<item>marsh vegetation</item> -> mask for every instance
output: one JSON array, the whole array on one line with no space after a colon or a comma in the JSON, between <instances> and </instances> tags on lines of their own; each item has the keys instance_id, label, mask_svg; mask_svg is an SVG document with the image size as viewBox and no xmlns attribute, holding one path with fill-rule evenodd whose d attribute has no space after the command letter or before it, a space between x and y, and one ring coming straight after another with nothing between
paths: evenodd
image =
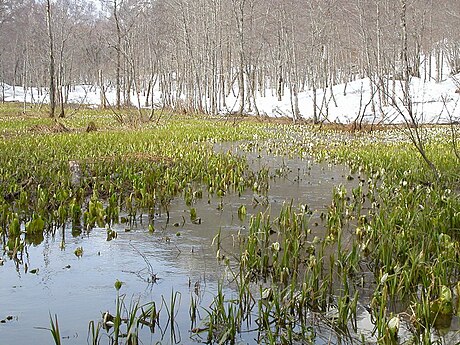
<instances>
[{"instance_id":1,"label":"marsh vegetation","mask_svg":"<svg viewBox=\"0 0 460 345\"><path fill-rule=\"evenodd\" d=\"M421 127L425 152L440 174L436 174L421 157L401 126L378 128L370 132L352 132L341 126L323 127L248 120L165 114L158 122L135 127L119 124L111 113L82 108L59 123L38 111L20 115L21 106L6 104L0 108L1 133L0 154L0 217L1 257L0 340L25 342L42 337L56 343L124 344L153 343L277 343L449 344L459 342L460 287L459 246L460 214L460 172L455 146L458 127ZM96 130L86 132L90 122Z\"/></svg>"}]
</instances>

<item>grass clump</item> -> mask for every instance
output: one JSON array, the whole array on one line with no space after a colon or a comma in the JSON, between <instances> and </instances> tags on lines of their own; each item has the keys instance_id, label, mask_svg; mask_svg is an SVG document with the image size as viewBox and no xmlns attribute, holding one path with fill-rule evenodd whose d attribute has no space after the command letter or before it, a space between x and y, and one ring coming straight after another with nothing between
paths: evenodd
<instances>
[{"instance_id":1,"label":"grass clump","mask_svg":"<svg viewBox=\"0 0 460 345\"><path fill-rule=\"evenodd\" d=\"M19 236L22 226L28 235L55 229L71 222L74 229L83 226L89 229L95 226L103 227L120 220L120 212L126 212L131 220L143 213L155 214L167 211L172 198L182 195L190 206L197 196L202 196L203 189L209 193L222 195L231 191L241 191L252 184L257 178L255 173L249 171L245 159L227 152L215 153L212 146L216 142L241 140L250 138L261 130L254 124L241 124L237 127L217 120L190 118L177 120L173 119L143 128L107 128L106 114L83 108L81 115L67 118L65 126L69 128L82 128L91 120L100 130L87 133L83 131L50 132L20 131L16 125L26 129L35 126L36 121L50 121L40 116L14 116L7 111L2 112L3 128L8 131L14 129L16 134L0 143L0 191L1 227L9 237Z\"/></svg>"},{"instance_id":2,"label":"grass clump","mask_svg":"<svg viewBox=\"0 0 460 345\"><path fill-rule=\"evenodd\" d=\"M292 342L299 341L299 330L314 327L316 315L334 330L338 338L353 341L359 338L357 326L357 313L360 306L365 305L375 326L374 332L377 342L383 344L406 342L430 344L436 340L437 327L445 327L459 312L456 293L460 278L460 192L459 165L445 128L427 127L426 151L428 155L441 172L439 180L399 129L366 135L329 131L316 132L315 128L295 127L280 127L278 136L264 142L251 141L243 145L246 150L265 150L281 155L312 156L332 162L349 164L351 171L348 179L356 181L356 186L350 190L338 185L333 191L331 204L323 218L324 236L310 238L309 214L301 207L297 210L287 204L274 221L264 214L252 216L247 234L242 237L237 277L244 277L237 300L247 300L246 296L260 289L256 314L263 339L271 339L268 343ZM399 328L405 328L405 338L398 338ZM245 306L232 312L237 315L244 314ZM311 341L311 334L307 337L300 341ZM234 309L239 304L230 302ZM366 298L372 290L370 300Z\"/></svg>"}]
</instances>

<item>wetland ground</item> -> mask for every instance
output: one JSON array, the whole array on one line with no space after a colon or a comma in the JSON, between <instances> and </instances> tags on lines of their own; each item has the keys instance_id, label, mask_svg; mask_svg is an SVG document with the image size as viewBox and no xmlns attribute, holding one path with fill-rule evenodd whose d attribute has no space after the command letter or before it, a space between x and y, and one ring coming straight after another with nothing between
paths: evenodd
<instances>
[{"instance_id":1,"label":"wetland ground","mask_svg":"<svg viewBox=\"0 0 460 345\"><path fill-rule=\"evenodd\" d=\"M6 104L1 108L0 181L0 231L2 242L0 300L0 343L53 343L73 344L202 343L273 343L454 344L459 341L459 244L460 214L458 158L455 153L457 127L423 127L427 152L442 174L436 179L409 141L404 128L399 127L352 133L344 129L247 121L227 121L222 118L165 116L157 122L135 127L119 126L110 112L82 109L56 123L38 111L21 114L22 105ZM91 121L97 130L89 133L85 131Z\"/></svg>"}]
</instances>

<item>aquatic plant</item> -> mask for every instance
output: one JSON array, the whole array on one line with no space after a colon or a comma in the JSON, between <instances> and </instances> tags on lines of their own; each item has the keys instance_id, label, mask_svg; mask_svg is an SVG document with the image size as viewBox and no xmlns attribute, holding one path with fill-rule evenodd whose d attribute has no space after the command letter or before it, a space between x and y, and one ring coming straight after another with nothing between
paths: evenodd
<instances>
[{"instance_id":1,"label":"aquatic plant","mask_svg":"<svg viewBox=\"0 0 460 345\"><path fill-rule=\"evenodd\" d=\"M79 129L94 119L98 132L37 132L35 125L51 125L43 119L35 118L17 123L9 118L4 124L6 132L18 132L0 143L0 231L5 251L11 259L19 258L26 245L42 240L44 233L52 233L71 222L73 235L98 227L107 229L107 239L116 239L113 223L126 222L129 228L145 214L150 215L149 230L153 233L156 213L169 215L171 199L182 196L190 213L190 221L199 224L196 204L198 199L218 197L218 209L224 211L224 199L227 194L253 190L256 207L269 206L269 199L260 195L269 192L269 182L286 177L291 172L285 164L273 171L263 166L259 171L249 171L243 152L250 151L262 158L262 153L305 159L306 171L315 159L350 166L343 179L354 183L352 189L339 185L331 191L331 202L320 215L304 205L292 205L288 200L276 217L256 210L251 217L243 204L238 209L238 218L248 227L235 237L239 252L236 259L223 255L223 229L219 229L214 239L216 255L230 276L235 295L228 297L220 286L204 320L199 317L197 301L191 299L190 314L193 328L206 329L208 342L235 342L245 321L251 328L256 323L260 341L271 343L313 342L315 337L315 323L318 319L340 339L349 339L357 335L357 310L363 305L362 292L366 291L371 299L367 307L375 325L375 340L383 344L403 341L401 334L413 333L414 343L429 343L439 323L459 313L458 286L460 279L460 211L458 162L448 140L449 128L426 127L426 152L432 162L442 168L436 179L409 142L404 131L397 127L367 134L310 126L257 125L242 122L236 127L211 119L195 118L161 121L157 125L127 131L102 114L99 120L94 112L88 110L82 118L75 116L64 123L67 128ZM123 299L118 299L111 338L120 338L129 334L135 343L140 324L158 325L159 311L155 306L125 305ZM172 337L175 337L175 319L180 298L173 292L169 301L163 300ZM214 150L214 143L239 140L238 153ZM91 330L93 339L98 339L98 326L93 323ZM70 169L69 161L74 162L79 169ZM155 274L149 271L148 282Z\"/></svg>"},{"instance_id":2,"label":"aquatic plant","mask_svg":"<svg viewBox=\"0 0 460 345\"><path fill-rule=\"evenodd\" d=\"M246 188L252 188L256 179L261 186L265 177L249 170L245 159L227 152L214 152L212 145L216 142L252 138L254 133L260 133L260 138L264 137L263 130L254 124L241 124L237 127L213 120L191 118L162 122L155 126L127 130L107 121L106 114L85 109L83 121L77 115L66 120L65 126L73 130L62 132L42 132L37 128L33 130L37 117L16 118L24 129L0 143L0 171L2 178L0 186L0 227L4 244L12 254L19 253L23 250L24 239L20 236L24 231L27 235L27 243L39 244L45 232L53 233L71 222L72 235L77 236L84 230L89 231L96 226L107 229L107 240L116 239L117 233L110 227L115 223L126 221L131 225L146 212L154 220L156 214L168 213L169 204L174 197L182 196L191 208L191 222L201 224L201 219L191 205L203 196L203 191L208 191L209 195L222 195L234 191L242 192ZM74 129L85 127L88 121L94 121L98 128L97 132L86 133ZM3 124L10 131L16 130L12 118Z\"/></svg>"}]
</instances>

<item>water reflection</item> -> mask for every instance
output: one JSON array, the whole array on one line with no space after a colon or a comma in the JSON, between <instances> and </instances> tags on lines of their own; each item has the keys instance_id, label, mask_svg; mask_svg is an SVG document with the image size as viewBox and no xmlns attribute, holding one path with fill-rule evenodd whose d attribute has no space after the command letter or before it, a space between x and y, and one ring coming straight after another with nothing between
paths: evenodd
<instances>
[{"instance_id":1,"label":"water reflection","mask_svg":"<svg viewBox=\"0 0 460 345\"><path fill-rule=\"evenodd\" d=\"M177 293L180 298L180 307L177 311L174 332L162 334L161 329L152 335L148 327L141 329L141 338L147 343L158 341L166 343L190 343L191 329L189 310L190 300L196 296L198 305L208 309L217 290L218 282L223 276L225 268L217 262L215 250L211 245L212 239L220 228L222 233L222 246L230 256L235 249L234 239L240 231L245 232L249 215L261 212L269 212L274 215L278 214L284 202L307 205L318 219L321 212L325 212L334 186L340 183L350 187L353 183L345 179L348 169L324 164L314 164L307 160L281 158L257 153L247 155L252 170L268 169L271 177L268 195L259 195L247 190L240 196L230 193L221 197L208 197L205 193L193 206L202 224L194 224L190 217L190 209L180 197L172 200L168 220L165 214L158 216L154 223L155 233L148 232L148 216L144 217L131 227L126 224L119 224L112 228L119 234L115 240L107 241L106 229L96 228L87 233L76 226L69 225L64 231L57 231L54 236L47 235L43 238L26 237L28 273L24 270L25 263L7 259L0 269L2 280L0 287L0 314L0 319L12 314L15 320L0 325L0 344L21 343L50 343L51 336L48 332L34 327L49 327L48 313L57 314L64 344L86 344L89 320L100 320L103 312L114 308L116 299L114 283L117 279L124 283L120 291L128 302L132 300L142 303L153 301L159 306ZM238 218L238 208L244 204L248 214L245 222ZM224 293L228 296L236 296L231 286L225 286ZM73 253L79 246L85 250L80 258ZM221 146L223 150L236 150L236 146ZM252 335L243 342L256 343ZM160 324L161 328L171 330L170 325ZM38 269L38 273L32 275L29 268ZM161 312L166 316L166 306ZM203 318L205 312L199 308ZM152 281L153 273L157 279Z\"/></svg>"}]
</instances>

